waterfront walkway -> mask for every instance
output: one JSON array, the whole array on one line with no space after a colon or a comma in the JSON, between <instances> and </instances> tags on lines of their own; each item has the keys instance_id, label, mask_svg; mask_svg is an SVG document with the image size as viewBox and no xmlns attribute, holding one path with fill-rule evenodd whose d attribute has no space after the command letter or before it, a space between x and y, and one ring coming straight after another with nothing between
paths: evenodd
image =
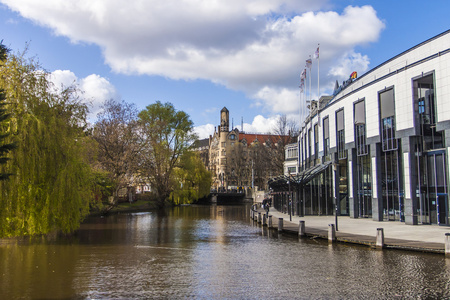
<instances>
[{"instance_id":1,"label":"waterfront walkway","mask_svg":"<svg viewBox=\"0 0 450 300\"><path fill-rule=\"evenodd\" d=\"M378 228L383 228L384 236L384 248L390 248L410 250L429 252L444 253L445 249L446 238L445 234L450 232L450 227L446 226L430 225L407 225L403 222L391 221L378 222L371 219L361 218L355 219L345 216L339 216L336 234L336 240L339 242L345 242L375 246L377 231ZM292 222L289 215L278 211L271 206L269 214L272 218L273 227L277 229L279 218L283 218L283 232L298 234L299 230L299 221L305 221L305 230L306 236L313 237L319 237L328 239L329 229L329 224L335 224L335 216L304 216L306 217L292 216ZM258 207L257 212L265 213L263 208Z\"/></svg>"}]
</instances>

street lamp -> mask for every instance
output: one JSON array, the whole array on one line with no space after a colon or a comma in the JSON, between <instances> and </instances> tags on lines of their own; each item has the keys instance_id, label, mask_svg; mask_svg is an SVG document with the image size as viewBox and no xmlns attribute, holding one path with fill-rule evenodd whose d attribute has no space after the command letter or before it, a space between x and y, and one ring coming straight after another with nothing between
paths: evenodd
<instances>
[{"instance_id":1,"label":"street lamp","mask_svg":"<svg viewBox=\"0 0 450 300\"><path fill-rule=\"evenodd\" d=\"M289 192L288 196L289 195L288 203L289 207L288 210L289 208L289 213L290 221L292 221L292 200L290 184L291 180L291 175L289 172L288 177L289 175L288 180Z\"/></svg>"}]
</instances>

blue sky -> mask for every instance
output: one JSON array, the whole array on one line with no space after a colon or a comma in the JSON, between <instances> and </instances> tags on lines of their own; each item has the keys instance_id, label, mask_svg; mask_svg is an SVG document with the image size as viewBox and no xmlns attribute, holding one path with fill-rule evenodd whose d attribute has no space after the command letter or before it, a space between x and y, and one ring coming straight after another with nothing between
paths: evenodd
<instances>
[{"instance_id":1,"label":"blue sky","mask_svg":"<svg viewBox=\"0 0 450 300\"><path fill-rule=\"evenodd\" d=\"M225 1L199 0L132 1L128 0L48 0L44 1L26 0L0 0L0 40L15 52L20 51L29 43L28 55L37 57L43 68L49 72L57 85L75 83L85 92L86 101L92 102L92 117L99 109L100 103L109 98L123 99L142 108L156 101L171 102L176 109L186 111L191 117L201 138L211 135L219 122L219 112L224 105L229 109L234 125L240 127L242 117L245 131L268 132L275 126L277 116L284 114L298 121L302 100L299 89L300 73L305 67L305 62L320 43L320 94L330 94L336 80L343 81L354 70L361 74L394 56L450 28L450 0L418 1L338 1L316 0L229 0ZM311 88L312 98L317 98L317 60L313 59Z\"/></svg>"}]
</instances>

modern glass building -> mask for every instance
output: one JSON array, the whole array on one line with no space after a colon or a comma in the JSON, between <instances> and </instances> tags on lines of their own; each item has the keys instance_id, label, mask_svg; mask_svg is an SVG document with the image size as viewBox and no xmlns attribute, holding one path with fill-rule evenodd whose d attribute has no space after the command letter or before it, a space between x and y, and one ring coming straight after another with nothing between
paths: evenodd
<instances>
[{"instance_id":1,"label":"modern glass building","mask_svg":"<svg viewBox=\"0 0 450 300\"><path fill-rule=\"evenodd\" d=\"M358 78L351 78L336 87L333 96L324 97L312 103L310 113L303 125L296 145L288 145L289 153L285 175L269 180L274 204L277 209L297 215L347 215L354 218L371 218L376 221L400 221L409 224L429 224L450 225L450 209L448 193L449 180L450 124L450 30L416 46L392 58ZM296 172L293 172L293 148L298 150Z\"/></svg>"}]
</instances>

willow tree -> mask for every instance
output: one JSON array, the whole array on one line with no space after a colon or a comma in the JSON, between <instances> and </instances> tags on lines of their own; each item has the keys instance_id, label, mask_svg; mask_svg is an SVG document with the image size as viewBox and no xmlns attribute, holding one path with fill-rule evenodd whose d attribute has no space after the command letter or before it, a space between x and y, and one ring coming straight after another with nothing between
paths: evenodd
<instances>
[{"instance_id":1,"label":"willow tree","mask_svg":"<svg viewBox=\"0 0 450 300\"><path fill-rule=\"evenodd\" d=\"M145 146L141 152L142 156L140 162L140 175L149 181L159 200L161 205L168 199L170 194L174 189L176 184L174 170L178 166L181 155L186 151L196 138L193 132L193 123L185 112L176 110L171 103L167 103L163 104L159 101L148 106L138 114L141 125L141 130L146 142Z\"/></svg>"},{"instance_id":2,"label":"willow tree","mask_svg":"<svg viewBox=\"0 0 450 300\"><path fill-rule=\"evenodd\" d=\"M209 195L212 181L211 173L205 167L198 153L191 151L186 151L180 158L179 166L175 170L174 187L171 198L176 205L193 203L196 201Z\"/></svg>"},{"instance_id":3,"label":"willow tree","mask_svg":"<svg viewBox=\"0 0 450 300\"><path fill-rule=\"evenodd\" d=\"M50 84L44 71L32 60L26 59L24 54L9 55L4 61L0 62L0 86L4 91L8 100L11 117L8 122L11 133L8 139L18 145L6 165L8 173L14 174L7 183L1 181L0 202L0 236L10 236L44 234L57 231L68 233L78 228L80 223L89 212L90 186L89 178L90 170L84 159L84 150L82 141L85 137L83 129L87 108L75 96L73 89L67 89L57 94L50 92Z\"/></svg>"},{"instance_id":4,"label":"willow tree","mask_svg":"<svg viewBox=\"0 0 450 300\"><path fill-rule=\"evenodd\" d=\"M7 155L10 151L16 148L16 144L12 142L6 142L7 138L10 134L9 122L6 121L10 118L10 113L8 113L8 104L6 100L6 94L3 89L0 89L0 166L4 166L10 158ZM7 47L0 42L0 61L4 63L7 57L9 50ZM0 173L0 180L6 180L13 174L2 171Z\"/></svg>"}]
</instances>

